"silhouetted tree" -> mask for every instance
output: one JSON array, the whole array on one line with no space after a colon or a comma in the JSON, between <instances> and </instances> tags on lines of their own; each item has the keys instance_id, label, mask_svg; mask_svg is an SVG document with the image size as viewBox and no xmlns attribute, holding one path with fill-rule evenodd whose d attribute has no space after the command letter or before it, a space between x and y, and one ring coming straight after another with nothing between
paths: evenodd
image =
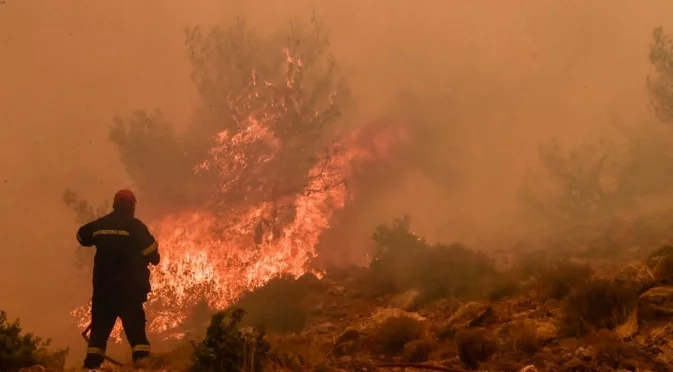
<instances>
[{"instance_id":1,"label":"silhouetted tree","mask_svg":"<svg viewBox=\"0 0 673 372\"><path fill-rule=\"evenodd\" d=\"M582 145L566 152L557 141L541 146L540 155L543 171L539 172L529 171L520 192L520 199L522 206L532 221L555 227L596 223L600 224L610 220L621 211L633 211L642 198L673 191L673 154L670 150L673 146L673 139L669 133L662 133L657 127L650 125L640 125L629 127L623 127L621 132L627 141L623 144L605 140ZM540 177L541 172L548 188L541 187Z\"/></svg>"},{"instance_id":2,"label":"silhouetted tree","mask_svg":"<svg viewBox=\"0 0 673 372\"><path fill-rule=\"evenodd\" d=\"M653 41L650 48L649 59L655 69L656 75L647 77L647 86L651 94L654 111L658 118L664 122L670 124L673 120L673 38L664 32L663 28L659 27L653 31Z\"/></svg>"},{"instance_id":3,"label":"silhouetted tree","mask_svg":"<svg viewBox=\"0 0 673 372\"><path fill-rule=\"evenodd\" d=\"M520 192L521 205L530 222L544 225L556 231L569 229L580 226L608 226L621 211L641 219L647 219L647 225L652 225L652 218L646 216L647 212L639 209L641 201L649 197L660 197L673 192L673 137L670 132L654 123L639 123L634 125L619 125L625 144L605 140L588 144L566 151L556 142L542 146L540 152L544 172L551 187L545 190L532 176L541 172L529 171ZM649 58L656 72L653 76L648 76L647 85L655 114L663 122L669 124L673 121L673 39L660 28L656 28L653 33L653 40L650 50ZM654 212L661 220L661 210Z\"/></svg>"}]
</instances>

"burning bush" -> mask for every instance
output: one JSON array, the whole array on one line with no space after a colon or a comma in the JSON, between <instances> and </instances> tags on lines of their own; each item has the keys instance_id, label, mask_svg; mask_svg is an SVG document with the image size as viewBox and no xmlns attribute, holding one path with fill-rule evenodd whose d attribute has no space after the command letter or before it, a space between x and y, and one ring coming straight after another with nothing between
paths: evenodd
<instances>
[{"instance_id":1,"label":"burning bush","mask_svg":"<svg viewBox=\"0 0 673 372\"><path fill-rule=\"evenodd\" d=\"M593 279L573 289L563 302L563 315L561 329L562 333L571 336L580 336L593 329L611 329L624 322L628 316L637 306L638 294L636 290L630 286L605 279Z\"/></svg>"},{"instance_id":2,"label":"burning bush","mask_svg":"<svg viewBox=\"0 0 673 372\"><path fill-rule=\"evenodd\" d=\"M418 287L425 302L445 297L458 297L467 298L472 296L485 276L493 274L494 271L489 260L483 255L459 244L430 246L425 240L411 231L410 216L404 216L395 220L391 226L383 225L379 226L373 235L377 248L370 266L371 270L372 281L378 290L385 293L391 293Z\"/></svg>"},{"instance_id":3,"label":"burning bush","mask_svg":"<svg viewBox=\"0 0 673 372\"><path fill-rule=\"evenodd\" d=\"M17 371L25 367L30 367L34 365L41 365L49 368L62 369L65 363L65 358L68 352L67 349L54 352L48 352L47 349L51 341L48 339L45 340L30 333L24 334L18 319L9 323L6 311L0 311L0 364L2 371Z\"/></svg>"},{"instance_id":4,"label":"burning bush","mask_svg":"<svg viewBox=\"0 0 673 372\"><path fill-rule=\"evenodd\" d=\"M213 316L205 338L195 349L193 358L194 362L192 372L227 371L262 372L268 360L270 347L263 333L253 329L241 330L240 325L245 312L240 309L234 308L227 311L218 312Z\"/></svg>"}]
</instances>

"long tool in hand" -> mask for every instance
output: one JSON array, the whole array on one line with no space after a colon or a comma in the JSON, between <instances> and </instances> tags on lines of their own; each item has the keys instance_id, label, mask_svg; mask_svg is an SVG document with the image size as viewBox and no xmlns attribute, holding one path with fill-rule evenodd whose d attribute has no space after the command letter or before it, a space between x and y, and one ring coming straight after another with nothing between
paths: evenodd
<instances>
[{"instance_id":1,"label":"long tool in hand","mask_svg":"<svg viewBox=\"0 0 673 372\"><path fill-rule=\"evenodd\" d=\"M81 334L84 339L87 343L88 344L90 340L89 335L90 331L92 327L92 324L89 324L88 326ZM112 358L105 355L104 354L104 359L115 365L120 366L124 364Z\"/></svg>"}]
</instances>

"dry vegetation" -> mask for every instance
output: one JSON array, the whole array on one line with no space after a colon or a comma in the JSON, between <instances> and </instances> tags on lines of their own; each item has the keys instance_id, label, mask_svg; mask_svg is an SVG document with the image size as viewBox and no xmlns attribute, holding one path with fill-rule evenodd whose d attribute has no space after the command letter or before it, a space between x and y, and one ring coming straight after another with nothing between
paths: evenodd
<instances>
[{"instance_id":1,"label":"dry vegetation","mask_svg":"<svg viewBox=\"0 0 673 372\"><path fill-rule=\"evenodd\" d=\"M673 365L673 352L662 340L673 336L673 329L665 323L673 314L673 288L655 285L653 270L668 258L669 250L656 249L644 262L613 263L612 276L598 275L588 262L576 262L572 259L543 261L535 272L530 271L530 255L523 255L509 271L495 271L485 256L462 246L431 246L411 232L409 218L403 218L379 227L373 236L380 253L368 269L331 270L323 280L309 274L297 279L281 277L243 296L238 304L227 311L214 313L204 337L192 340L192 344L154 358L155 369L203 371L362 371L419 365L447 371L484 370L517 370L533 364L539 371L612 371L620 369L666 371ZM507 288L506 295L496 295L479 283L498 283ZM442 272L428 275L428 271L442 269L443 265L460 271L464 277ZM403 262L414 262L414 270L392 275ZM643 271L650 273L651 283L643 287L641 281ZM40 362L36 359L15 359L26 365Z\"/></svg>"},{"instance_id":2,"label":"dry vegetation","mask_svg":"<svg viewBox=\"0 0 673 372\"><path fill-rule=\"evenodd\" d=\"M0 310L0 371L14 371L37 364L48 368L59 369L63 369L68 350L59 350L54 352L50 352L46 349L50 344L50 339L45 340L30 333L24 333L18 319L10 322L6 312Z\"/></svg>"},{"instance_id":3,"label":"dry vegetation","mask_svg":"<svg viewBox=\"0 0 673 372\"><path fill-rule=\"evenodd\" d=\"M520 245L504 248L516 258L510 270L497 270L487 250L481 251L459 244L431 244L413 232L408 215L378 227L372 235L376 247L368 268L331 269L322 280L309 274L297 279L282 276L242 296L235 306L225 311L206 311L186 327L199 328L204 314L211 318L205 335L171 353L156 356L154 367L172 370L211 371L359 371L412 366L448 371L475 369L494 371L564 371L673 371L673 328L668 323L673 315L673 247L660 247L658 242L670 235L662 220L643 213L625 227L631 243L612 238L617 212L634 206L641 198L673 189L668 162L660 167L650 160L668 152L668 144L637 132L627 150L616 150L613 144L599 143L566 152L557 144L544 147L541 154L546 170L559 182L559 194L542 198L528 185L523 188L521 201L527 213L551 232L536 240L537 250ZM37 364L56 369L63 366L46 361L64 354L47 354L40 340L21 333L18 323L7 323L4 312L0 320L0 371L11 371ZM659 74L650 83L658 113L665 122L672 120L673 42L659 30L655 32L651 58ZM180 148L199 145L175 140L173 133L137 133L119 124L115 141L122 147L127 165L137 160L132 150L162 134L162 146ZM91 207L71 195L67 202L81 214L94 214ZM617 192L606 192L598 181L607 174L620 186ZM231 30L215 32L216 38L227 38L227 33L244 32L241 24ZM138 178L162 179L140 169L131 168ZM207 51L198 32L193 33L191 42ZM204 111L203 117L211 121L221 113ZM201 80L203 91L219 82ZM181 195L182 190L165 189L163 195ZM159 120L142 115L136 118L144 123ZM637 244L639 249L630 251L628 244ZM170 172L185 171L180 166Z\"/></svg>"}]
</instances>

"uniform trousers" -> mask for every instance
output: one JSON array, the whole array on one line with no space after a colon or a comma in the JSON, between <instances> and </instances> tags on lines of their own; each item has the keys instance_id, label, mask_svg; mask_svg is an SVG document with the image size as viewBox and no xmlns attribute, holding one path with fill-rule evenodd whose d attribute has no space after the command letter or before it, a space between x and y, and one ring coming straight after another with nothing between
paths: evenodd
<instances>
[{"instance_id":1,"label":"uniform trousers","mask_svg":"<svg viewBox=\"0 0 673 372\"><path fill-rule=\"evenodd\" d=\"M146 318L143 304L146 300L147 296L135 296L127 294L102 294L94 292L91 313L91 332L84 367L90 369L98 368L103 363L107 343L117 319L121 319L124 331L132 349L132 355L134 362L150 355L150 345L146 333Z\"/></svg>"}]
</instances>

